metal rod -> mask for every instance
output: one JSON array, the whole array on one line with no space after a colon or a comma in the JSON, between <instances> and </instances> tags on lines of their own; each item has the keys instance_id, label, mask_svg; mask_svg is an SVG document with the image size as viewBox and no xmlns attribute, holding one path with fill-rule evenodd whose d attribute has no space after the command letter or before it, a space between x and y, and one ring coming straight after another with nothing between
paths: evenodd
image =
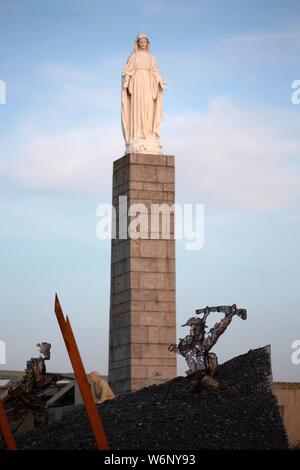
<instances>
[{"instance_id":1,"label":"metal rod","mask_svg":"<svg viewBox=\"0 0 300 470\"><path fill-rule=\"evenodd\" d=\"M3 435L6 445L9 450L16 450L16 445L14 437L12 432L10 426L5 410L2 400L0 398L0 428L2 431Z\"/></svg>"},{"instance_id":2,"label":"metal rod","mask_svg":"<svg viewBox=\"0 0 300 470\"><path fill-rule=\"evenodd\" d=\"M109 446L101 418L98 412L94 399L92 395L78 347L75 339L71 325L68 317L65 319L57 294L55 295L55 312L65 343L76 378L84 403L90 423L97 445L99 450L109 450Z\"/></svg>"}]
</instances>

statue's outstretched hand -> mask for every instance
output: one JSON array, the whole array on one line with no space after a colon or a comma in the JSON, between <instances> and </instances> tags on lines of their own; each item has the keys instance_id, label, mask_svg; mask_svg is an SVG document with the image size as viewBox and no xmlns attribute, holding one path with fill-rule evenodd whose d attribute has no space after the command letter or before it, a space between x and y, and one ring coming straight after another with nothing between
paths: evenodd
<instances>
[{"instance_id":1,"label":"statue's outstretched hand","mask_svg":"<svg viewBox=\"0 0 300 470\"><path fill-rule=\"evenodd\" d=\"M129 78L131 78L127 75L126 74L123 78L123 87L124 89L128 88L129 82Z\"/></svg>"},{"instance_id":2,"label":"statue's outstretched hand","mask_svg":"<svg viewBox=\"0 0 300 470\"><path fill-rule=\"evenodd\" d=\"M163 79L162 78L159 82L159 84L162 90L165 90L167 87L167 82Z\"/></svg>"}]
</instances>

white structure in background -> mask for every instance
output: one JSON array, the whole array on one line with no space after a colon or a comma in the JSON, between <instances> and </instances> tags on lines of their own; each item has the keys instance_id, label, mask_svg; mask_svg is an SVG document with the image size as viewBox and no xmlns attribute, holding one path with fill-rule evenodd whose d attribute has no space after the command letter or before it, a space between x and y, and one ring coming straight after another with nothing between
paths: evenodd
<instances>
[{"instance_id":1,"label":"white structure in background","mask_svg":"<svg viewBox=\"0 0 300 470\"><path fill-rule=\"evenodd\" d=\"M0 80L0 104L6 104L6 85L4 81L2 80Z\"/></svg>"},{"instance_id":2,"label":"white structure in background","mask_svg":"<svg viewBox=\"0 0 300 470\"><path fill-rule=\"evenodd\" d=\"M2 365L6 364L6 345L4 341L0 340L0 365Z\"/></svg>"}]
</instances>

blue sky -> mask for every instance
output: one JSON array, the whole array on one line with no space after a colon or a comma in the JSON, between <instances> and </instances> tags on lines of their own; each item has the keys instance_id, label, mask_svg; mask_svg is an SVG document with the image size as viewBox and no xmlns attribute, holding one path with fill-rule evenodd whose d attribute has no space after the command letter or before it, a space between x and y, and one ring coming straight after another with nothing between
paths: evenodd
<instances>
[{"instance_id":1,"label":"blue sky","mask_svg":"<svg viewBox=\"0 0 300 470\"><path fill-rule=\"evenodd\" d=\"M176 202L205 204L205 245L199 252L187 252L182 241L177 242L177 314L178 336L185 334L180 326L197 308L207 305L236 303L249 311L247 323L235 320L216 348L220 362L252 348L271 343L274 379L300 381L300 367L291 363L291 341L300 338L299 302L299 234L300 230L299 201L300 106L291 103L292 82L300 78L300 2L296 1L145 1L56 0L48 1L0 0L0 77L7 85L7 105L0 105L0 143L1 259L0 286L2 304L0 338L7 343L7 369L22 369L27 358L35 354L34 345L40 341L50 341L54 347L49 370L71 370L53 312L54 292L58 292L64 309L70 316L87 370L107 372L110 254L110 243L96 238L96 209L99 203L110 202L112 162L123 155L124 149L120 123L120 74L139 31L150 34L152 50L169 85L164 98L164 121L160 131L164 153L176 155ZM185 366L180 360L178 373L183 373Z\"/></svg>"}]
</instances>

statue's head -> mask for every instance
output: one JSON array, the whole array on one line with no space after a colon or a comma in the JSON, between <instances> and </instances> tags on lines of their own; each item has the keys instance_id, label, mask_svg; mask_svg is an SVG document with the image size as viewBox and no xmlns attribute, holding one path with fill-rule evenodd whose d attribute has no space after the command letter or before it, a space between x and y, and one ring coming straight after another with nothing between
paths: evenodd
<instances>
[{"instance_id":1,"label":"statue's head","mask_svg":"<svg viewBox=\"0 0 300 470\"><path fill-rule=\"evenodd\" d=\"M50 354L51 344L46 342L41 342L36 345L40 353L40 357L41 357L45 360L49 360L50 358L51 352Z\"/></svg>"},{"instance_id":2,"label":"statue's head","mask_svg":"<svg viewBox=\"0 0 300 470\"><path fill-rule=\"evenodd\" d=\"M100 381L101 379L101 378L100 374L96 371L92 371L90 374L90 378L93 383L96 383Z\"/></svg>"},{"instance_id":3,"label":"statue's head","mask_svg":"<svg viewBox=\"0 0 300 470\"><path fill-rule=\"evenodd\" d=\"M183 325L181 326L189 326L190 328L191 334L196 337L201 337L205 334L205 330L207 326L204 319L192 317Z\"/></svg>"},{"instance_id":4,"label":"statue's head","mask_svg":"<svg viewBox=\"0 0 300 470\"><path fill-rule=\"evenodd\" d=\"M206 326L205 321L200 321L196 326L195 324L192 328L192 335L197 338L204 338L206 327L207 329L207 324Z\"/></svg>"},{"instance_id":5,"label":"statue's head","mask_svg":"<svg viewBox=\"0 0 300 470\"><path fill-rule=\"evenodd\" d=\"M135 45L135 51L140 50L144 50L149 51L150 41L148 36L144 33L139 33L136 38Z\"/></svg>"}]
</instances>

